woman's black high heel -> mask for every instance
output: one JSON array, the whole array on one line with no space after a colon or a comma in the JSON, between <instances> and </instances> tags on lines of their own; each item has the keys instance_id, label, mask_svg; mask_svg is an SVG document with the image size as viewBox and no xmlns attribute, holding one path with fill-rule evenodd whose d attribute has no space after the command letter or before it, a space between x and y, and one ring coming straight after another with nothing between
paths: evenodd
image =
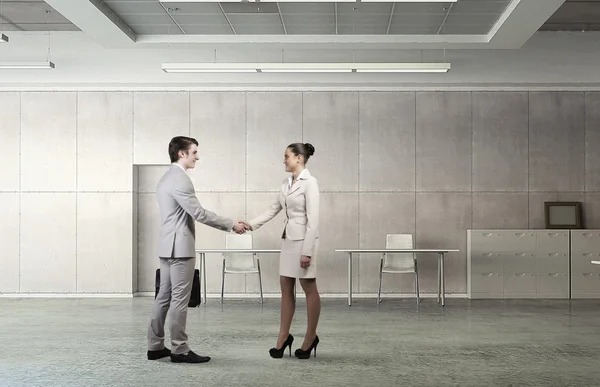
<instances>
[{"instance_id":1,"label":"woman's black high heel","mask_svg":"<svg viewBox=\"0 0 600 387\"><path fill-rule=\"evenodd\" d=\"M293 342L294 338L290 333L288 337L280 349L275 348L275 347L270 349L269 352L271 357L276 358L282 358L286 347L289 347L290 358L291 356L291 346Z\"/></svg>"},{"instance_id":2,"label":"woman's black high heel","mask_svg":"<svg viewBox=\"0 0 600 387\"><path fill-rule=\"evenodd\" d=\"M295 356L300 359L309 359L312 351L314 348L314 357L316 357L316 352L317 346L319 343L319 339L318 335L317 335L309 348L305 351L300 348L298 348L295 352Z\"/></svg>"}]
</instances>

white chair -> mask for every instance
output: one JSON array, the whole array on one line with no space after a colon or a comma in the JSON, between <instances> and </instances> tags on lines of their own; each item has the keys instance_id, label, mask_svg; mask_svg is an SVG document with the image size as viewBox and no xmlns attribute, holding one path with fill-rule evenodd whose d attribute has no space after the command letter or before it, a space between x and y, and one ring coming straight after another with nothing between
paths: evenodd
<instances>
[{"instance_id":1,"label":"white chair","mask_svg":"<svg viewBox=\"0 0 600 387\"><path fill-rule=\"evenodd\" d=\"M260 290L260 302L263 303L262 279L259 259L256 253L223 253L222 279L221 294L221 303L223 303L224 294L225 274L258 274ZM233 234L226 234L226 249L253 249L253 242L252 235L248 234L241 235Z\"/></svg>"},{"instance_id":2,"label":"white chair","mask_svg":"<svg viewBox=\"0 0 600 387\"><path fill-rule=\"evenodd\" d=\"M417 306L420 301L419 292L418 275L416 255L413 253L383 253L380 264L379 283L377 302L381 303L381 297L382 277L383 273L394 274L415 274L415 289L417 302ZM386 237L386 249L413 249L413 234L388 234Z\"/></svg>"}]
</instances>

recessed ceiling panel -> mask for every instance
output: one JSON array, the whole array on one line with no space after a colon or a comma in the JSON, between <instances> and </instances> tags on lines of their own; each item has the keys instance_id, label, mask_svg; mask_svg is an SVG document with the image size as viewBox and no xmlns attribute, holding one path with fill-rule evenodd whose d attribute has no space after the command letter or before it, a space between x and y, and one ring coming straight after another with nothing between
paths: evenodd
<instances>
[{"instance_id":1,"label":"recessed ceiling panel","mask_svg":"<svg viewBox=\"0 0 600 387\"><path fill-rule=\"evenodd\" d=\"M273 13L278 14L277 3L263 3L259 4L253 3L220 3L224 11L228 14L241 14L264 13Z\"/></svg>"}]
</instances>

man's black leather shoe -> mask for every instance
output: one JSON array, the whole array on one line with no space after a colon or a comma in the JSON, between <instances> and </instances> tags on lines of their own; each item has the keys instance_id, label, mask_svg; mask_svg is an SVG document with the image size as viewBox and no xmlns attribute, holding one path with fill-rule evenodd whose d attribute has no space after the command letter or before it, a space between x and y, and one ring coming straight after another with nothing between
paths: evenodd
<instances>
[{"instance_id":1,"label":"man's black leather shoe","mask_svg":"<svg viewBox=\"0 0 600 387\"><path fill-rule=\"evenodd\" d=\"M147 354L148 360L157 360L171 355L171 353L169 349L164 348L160 350L148 350Z\"/></svg>"},{"instance_id":2,"label":"man's black leather shoe","mask_svg":"<svg viewBox=\"0 0 600 387\"><path fill-rule=\"evenodd\" d=\"M171 362L176 363L203 363L207 362L211 360L211 358L207 356L202 356L198 355L192 351L190 350L187 355L183 354L171 354Z\"/></svg>"}]
</instances>

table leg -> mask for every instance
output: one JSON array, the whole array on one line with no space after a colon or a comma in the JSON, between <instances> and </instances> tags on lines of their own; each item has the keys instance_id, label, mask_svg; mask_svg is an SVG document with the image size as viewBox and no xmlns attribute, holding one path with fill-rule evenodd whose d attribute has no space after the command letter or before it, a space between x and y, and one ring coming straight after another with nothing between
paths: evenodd
<instances>
[{"instance_id":1,"label":"table leg","mask_svg":"<svg viewBox=\"0 0 600 387\"><path fill-rule=\"evenodd\" d=\"M348 306L351 306L352 302L352 253L347 253L349 254L348 263Z\"/></svg>"},{"instance_id":2,"label":"table leg","mask_svg":"<svg viewBox=\"0 0 600 387\"><path fill-rule=\"evenodd\" d=\"M444 263L445 253L441 253L441 290L442 306L446 305L445 304L445 274Z\"/></svg>"},{"instance_id":3,"label":"table leg","mask_svg":"<svg viewBox=\"0 0 600 387\"><path fill-rule=\"evenodd\" d=\"M437 277L437 303L440 303L441 301L441 254L438 254Z\"/></svg>"},{"instance_id":4,"label":"table leg","mask_svg":"<svg viewBox=\"0 0 600 387\"><path fill-rule=\"evenodd\" d=\"M202 263L203 269L202 267L203 275L203 282L204 298L204 302L206 305L207 299L206 280L206 258L204 253L202 253Z\"/></svg>"}]
</instances>

